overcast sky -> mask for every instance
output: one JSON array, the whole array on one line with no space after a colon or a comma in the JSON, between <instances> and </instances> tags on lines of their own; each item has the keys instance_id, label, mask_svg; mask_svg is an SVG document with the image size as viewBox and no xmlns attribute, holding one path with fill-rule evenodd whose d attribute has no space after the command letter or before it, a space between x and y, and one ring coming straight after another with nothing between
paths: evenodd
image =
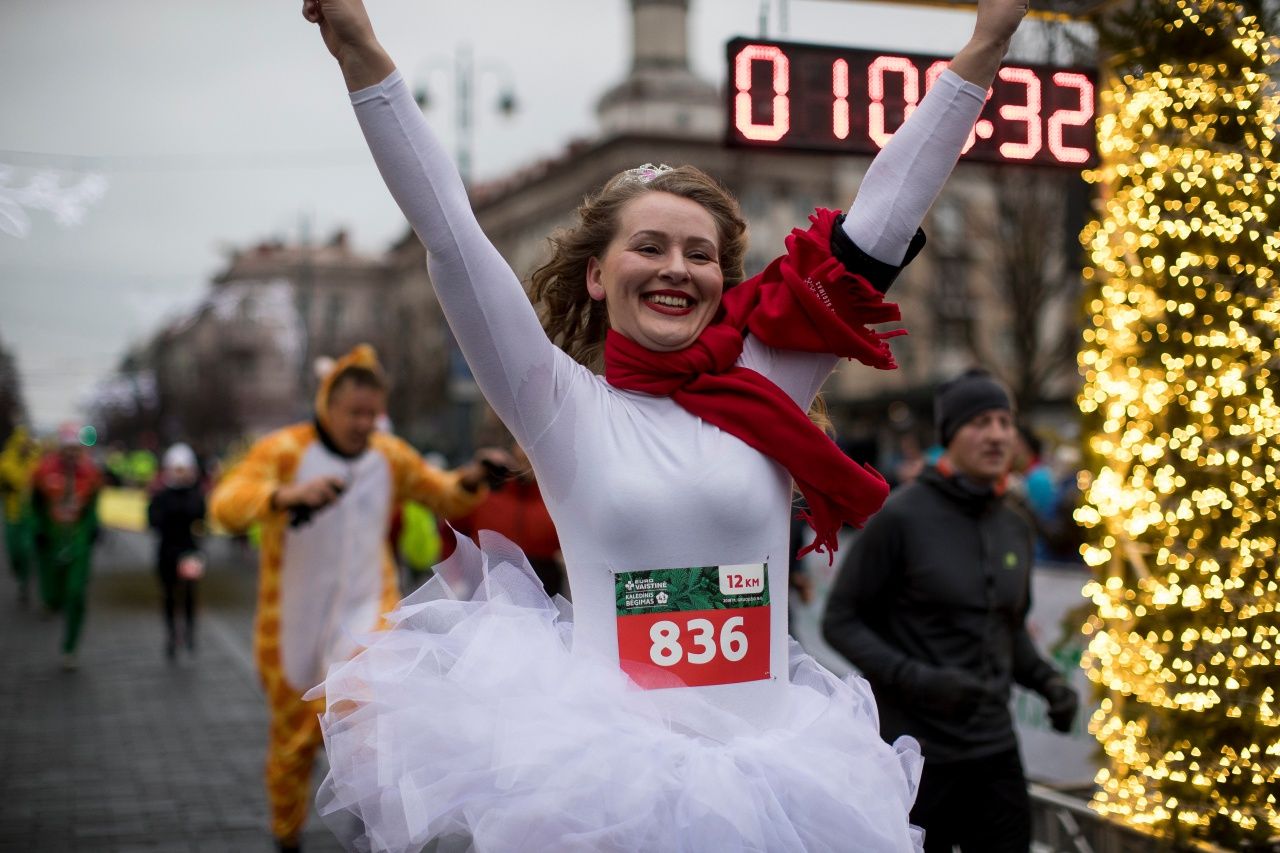
<instances>
[{"instance_id":1,"label":"overcast sky","mask_svg":"<svg viewBox=\"0 0 1280 853\"><path fill-rule=\"evenodd\" d=\"M110 373L127 345L144 339L169 316L195 305L224 259L223 250L275 236L296 240L304 217L318 238L348 227L357 250L380 251L406 227L365 152L339 73L295 0L0 0L0 170L0 339L16 354L32 419L44 429L72 416L94 381ZM571 138L593 135L595 99L624 76L630 61L629 0L367 0L376 29L410 83L427 81L439 95L430 119L447 142L452 139L452 78L446 71L457 45L470 44L478 64L498 68L514 82L521 110L507 121L490 108L500 88L497 71L480 78L474 163L477 179L491 178L556 152ZM874 2L789 0L786 39L951 54L963 44L972 25L969 14ZM761 0L691 0L691 50L694 69L710 81L723 82L724 42L737 35L759 35ZM105 177L106 190L75 225L60 224L52 213L13 201L31 198L31 181L56 169L60 187L82 188L87 173ZM769 35L782 38L778 0L773 0Z\"/></svg>"}]
</instances>

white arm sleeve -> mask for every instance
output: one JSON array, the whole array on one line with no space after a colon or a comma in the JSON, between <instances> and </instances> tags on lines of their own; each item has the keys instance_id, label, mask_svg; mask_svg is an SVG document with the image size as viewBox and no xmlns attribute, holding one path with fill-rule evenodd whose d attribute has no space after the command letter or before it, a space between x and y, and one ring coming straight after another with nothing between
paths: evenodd
<instances>
[{"instance_id":1,"label":"white arm sleeve","mask_svg":"<svg viewBox=\"0 0 1280 853\"><path fill-rule=\"evenodd\" d=\"M856 246L873 259L894 266L901 265L917 229L951 173L986 100L986 91L948 70L943 73L921 103L871 163L842 226ZM833 356L773 351L750 338L744 350L743 364L762 373L786 391L801 408L807 408L838 360Z\"/></svg>"},{"instance_id":2,"label":"white arm sleeve","mask_svg":"<svg viewBox=\"0 0 1280 853\"><path fill-rule=\"evenodd\" d=\"M428 253L428 269L444 313L483 395L519 441L526 447L535 442L559 412L567 372L577 372L578 366L547 338L520 280L481 230L452 161L429 128L398 70L381 83L350 94L359 123L385 183Z\"/></svg>"},{"instance_id":3,"label":"white arm sleeve","mask_svg":"<svg viewBox=\"0 0 1280 853\"><path fill-rule=\"evenodd\" d=\"M946 69L918 106L871 163L844 223L845 230L856 246L876 260L895 265L902 263L911 240L952 171L986 100L986 91Z\"/></svg>"}]
</instances>

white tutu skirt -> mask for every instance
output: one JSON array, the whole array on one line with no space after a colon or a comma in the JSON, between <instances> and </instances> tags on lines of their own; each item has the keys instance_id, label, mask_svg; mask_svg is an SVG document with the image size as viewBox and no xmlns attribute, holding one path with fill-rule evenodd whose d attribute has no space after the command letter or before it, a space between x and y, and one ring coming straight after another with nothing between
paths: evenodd
<instances>
[{"instance_id":1,"label":"white tutu skirt","mask_svg":"<svg viewBox=\"0 0 1280 853\"><path fill-rule=\"evenodd\" d=\"M875 702L864 679L839 680L792 643L787 723L763 730L707 702L696 688L639 690L615 664L597 655L571 653L572 621L568 602L549 599L517 546L486 530L479 548L463 536L454 555L437 566L437 575L390 614L391 629L361 638L364 649L352 659L331 669L325 682L310 693L327 697L322 723L330 770L316 798L321 816L350 851L417 851L436 838L479 853L644 851L706 853L737 851L900 851L921 849L922 833L908 822L922 763L918 745L908 737L888 746L879 737Z\"/></svg>"}]
</instances>

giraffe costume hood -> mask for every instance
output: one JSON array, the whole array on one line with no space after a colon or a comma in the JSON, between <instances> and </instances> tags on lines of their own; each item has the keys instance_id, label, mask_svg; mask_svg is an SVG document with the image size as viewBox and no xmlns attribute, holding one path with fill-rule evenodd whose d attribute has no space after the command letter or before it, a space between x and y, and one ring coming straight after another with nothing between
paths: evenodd
<instances>
[{"instance_id":1,"label":"giraffe costume hood","mask_svg":"<svg viewBox=\"0 0 1280 853\"><path fill-rule=\"evenodd\" d=\"M409 444L385 432L375 432L363 452L345 455L327 436L332 394L352 368L364 368L382 381L382 371L373 348L363 343L336 361L320 383L315 400L316 422L291 425L264 437L223 478L211 495L210 514L227 529L240 532L256 522L261 524L260 572L255 627L255 658L272 713L267 775L276 838L295 839L306 817L311 764L320 739L317 715L324 710L323 699L304 701L301 694L323 680L330 665L346 660L358 649L354 637L382 626L382 616L395 606L400 596L394 561L387 542L387 531L397 504L414 499L447 518L467 514L484 498L484 488L472 493L462 487L460 471L445 472L428 465ZM273 495L283 486L328 476L340 478L346 485L340 497L303 523L291 525L288 513L273 506Z\"/></svg>"},{"instance_id":2,"label":"giraffe costume hood","mask_svg":"<svg viewBox=\"0 0 1280 853\"><path fill-rule=\"evenodd\" d=\"M353 367L369 371L385 383L387 379L373 346L361 343L337 360L328 365L320 379L314 401L315 416L323 429L330 430L329 417L330 400L337 378Z\"/></svg>"}]
</instances>

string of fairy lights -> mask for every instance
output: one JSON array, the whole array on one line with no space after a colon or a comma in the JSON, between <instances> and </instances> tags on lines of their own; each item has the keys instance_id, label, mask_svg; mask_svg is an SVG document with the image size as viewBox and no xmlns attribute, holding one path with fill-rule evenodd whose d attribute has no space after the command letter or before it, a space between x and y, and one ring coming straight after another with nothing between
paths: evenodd
<instances>
[{"instance_id":1,"label":"string of fairy lights","mask_svg":"<svg viewBox=\"0 0 1280 853\"><path fill-rule=\"evenodd\" d=\"M1076 517L1090 532L1083 554L1097 577L1085 589L1096 610L1084 628L1090 642L1083 666L1105 696L1090 725L1108 757L1093 804L1096 810L1163 834L1256 841L1280 835L1280 638L1277 563L1280 457L1280 302L1275 271L1280 260L1280 162L1276 148L1280 94L1270 72L1280 53L1252 17L1222 13L1223 2L1181 0L1168 27L1234 26L1231 61L1160 67L1122 77L1103 89L1099 137L1101 165L1088 176L1102 188L1103 212L1082 234L1091 256L1088 317L1079 363L1086 381L1079 400L1094 465L1084 477L1085 500Z\"/></svg>"}]
</instances>

